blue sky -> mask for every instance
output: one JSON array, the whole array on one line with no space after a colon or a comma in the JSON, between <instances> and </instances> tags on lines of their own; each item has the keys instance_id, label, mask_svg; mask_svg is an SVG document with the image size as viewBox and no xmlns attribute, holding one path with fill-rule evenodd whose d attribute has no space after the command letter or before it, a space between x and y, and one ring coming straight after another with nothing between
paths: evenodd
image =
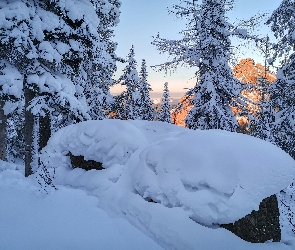
<instances>
[{"instance_id":1,"label":"blue sky","mask_svg":"<svg viewBox=\"0 0 295 250\"><path fill-rule=\"evenodd\" d=\"M155 65L165 62L167 59L167 55L160 55L158 51L151 44L153 37L159 32L161 37L170 39L181 38L178 34L185 26L184 21L177 19L172 15L169 15L167 9L171 7L173 3L179 3L179 0L122 0L120 22L115 29L115 36L114 40L118 42L117 55L125 59L132 45L134 45L136 58L138 65L138 71L140 70L141 60L146 59L148 66ZM162 92L163 86L166 81L169 82L169 88L171 92L185 92L184 88L194 86L196 80L192 78L196 69L179 68L176 73L166 75L162 72L158 73L148 67L149 76L148 79L153 88L154 92ZM281 0L236 0L234 10L228 15L231 22L235 21L237 18L242 19L247 19L260 12L266 12L270 13L279 6ZM238 56L241 59L247 57L251 57L258 61L260 60L258 55L250 49L247 49L245 55ZM118 78L121 73L124 66L123 64L118 63L118 71L115 77ZM263 25L258 33L263 34L269 33L269 29ZM116 87L113 91L118 93L123 88Z\"/></svg>"}]
</instances>

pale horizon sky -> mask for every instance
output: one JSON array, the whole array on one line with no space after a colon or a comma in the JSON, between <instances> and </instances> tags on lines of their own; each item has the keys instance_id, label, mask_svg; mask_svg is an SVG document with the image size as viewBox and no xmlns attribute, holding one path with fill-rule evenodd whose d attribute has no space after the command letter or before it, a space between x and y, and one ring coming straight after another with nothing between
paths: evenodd
<instances>
[{"instance_id":1,"label":"pale horizon sky","mask_svg":"<svg viewBox=\"0 0 295 250\"><path fill-rule=\"evenodd\" d=\"M185 22L180 20L169 14L167 8L171 8L173 3L179 3L179 0L121 0L122 4L121 9L120 22L115 29L115 33L114 41L118 42L116 53L119 57L126 58L132 45L134 45L135 51L135 58L137 61L139 73L142 59L146 60L148 67L148 80L151 85L154 92L162 92L165 81L169 83L169 88L171 95L174 92L184 93L187 91L183 88L190 88L194 86L196 81L193 77L196 69L190 69L180 68L174 73L167 75L163 72L157 73L149 66L160 64L167 61L167 55L160 54L151 43L153 39L152 36L156 36L159 32L161 37L169 39L181 38L178 33L185 28ZM282 0L236 0L234 10L228 15L230 22L234 22L237 18L242 19L247 19L260 12L266 12L270 13L279 6ZM256 62L263 62L256 53L247 48L247 54L238 56L238 59L249 57L253 58ZM121 63L117 63L118 71L115 76L116 80L120 76L125 65ZM269 32L269 28L263 25L258 33L265 35ZM118 86L110 90L114 93L118 93L124 89Z\"/></svg>"}]
</instances>

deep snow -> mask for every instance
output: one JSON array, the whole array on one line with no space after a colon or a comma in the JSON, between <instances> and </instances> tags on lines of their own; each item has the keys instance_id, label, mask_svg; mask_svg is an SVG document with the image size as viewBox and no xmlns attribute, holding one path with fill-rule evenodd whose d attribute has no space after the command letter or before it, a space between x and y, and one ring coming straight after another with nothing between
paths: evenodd
<instances>
[{"instance_id":1,"label":"deep snow","mask_svg":"<svg viewBox=\"0 0 295 250\"><path fill-rule=\"evenodd\" d=\"M117 218L110 218L106 212L97 207L98 199L93 196L89 196L82 190L59 186L57 191L53 191L47 195L40 193L38 185L33 178L25 178L21 173L11 170L6 170L0 173L0 198L1 202L0 211L0 250L77 250L118 249L130 250L131 249L144 249L149 250L162 248L123 219Z\"/></svg>"},{"instance_id":2,"label":"deep snow","mask_svg":"<svg viewBox=\"0 0 295 250\"><path fill-rule=\"evenodd\" d=\"M99 121L90 121L70 126L59 131L52 137L44 151L43 161L49 167L58 165L56 178L70 185L86 186L92 190L105 188L117 194L116 188L126 193L134 193L133 189L144 198L153 200L169 208L174 207L181 207L192 218L198 222L207 225L229 223L233 222L258 209L260 202L265 198L285 188L292 182L294 175L295 163L293 159L284 152L271 144L246 135L218 130L203 131L180 128L170 124L159 122L107 120ZM75 155L82 155L87 159L95 160L102 163L106 170L99 172L85 172L80 169L71 171L69 157L65 156L69 151ZM63 166L59 162L64 162Z\"/></svg>"},{"instance_id":3,"label":"deep snow","mask_svg":"<svg viewBox=\"0 0 295 250\"><path fill-rule=\"evenodd\" d=\"M215 130L209 131L195 131L160 122L104 120L84 122L64 128L51 137L47 147L43 151L41 159L52 175L58 190L47 188L48 194L41 193L37 183L38 173L28 178L24 178L22 166L0 162L0 250L13 249L156 249L163 249L238 250L266 249L271 250L292 249L287 245L280 243L251 244L242 240L228 231L211 224L230 222L242 217L258 207L259 202L264 198L288 186L294 178L294 161L285 153L269 143L244 135ZM73 155L84 155L86 159L100 161L106 169L86 171L78 168L72 169L67 154L70 150ZM147 202L151 199L157 203Z\"/></svg>"}]
</instances>

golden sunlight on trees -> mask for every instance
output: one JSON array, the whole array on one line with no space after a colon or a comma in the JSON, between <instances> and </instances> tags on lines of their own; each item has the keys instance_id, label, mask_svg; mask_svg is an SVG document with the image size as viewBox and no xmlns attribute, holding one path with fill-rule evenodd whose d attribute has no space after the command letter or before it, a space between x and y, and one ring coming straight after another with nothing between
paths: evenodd
<instances>
[{"instance_id":1,"label":"golden sunlight on trees","mask_svg":"<svg viewBox=\"0 0 295 250\"><path fill-rule=\"evenodd\" d=\"M263 78L266 77L267 82L273 82L277 79L274 73L270 72L263 66L259 63L255 64L254 60L250 58L245 58L247 59L243 59L234 67L233 71L234 77L244 83L257 84L259 78Z\"/></svg>"},{"instance_id":2,"label":"golden sunlight on trees","mask_svg":"<svg viewBox=\"0 0 295 250\"><path fill-rule=\"evenodd\" d=\"M193 95L189 96L188 95L184 95L180 100L180 101L176 108L171 111L171 115L172 121L173 123L179 126L185 127L185 119L190 110L194 107L193 106L191 103L192 99L193 99Z\"/></svg>"},{"instance_id":3,"label":"golden sunlight on trees","mask_svg":"<svg viewBox=\"0 0 295 250\"><path fill-rule=\"evenodd\" d=\"M260 79L266 79L266 82L273 83L276 79L276 75L272 72L269 71L263 66L259 63L255 64L254 60L250 58L246 58L241 60L234 68L233 71L234 77L240 81L245 84L257 85ZM185 127L185 119L188 113L192 108L191 100L193 99L193 96L184 95L181 99L180 102L176 108L172 110L171 114L173 123L177 125ZM254 103L259 103L261 100L261 92L259 88L254 88L251 90L243 90L242 95L246 96L252 103L247 103L247 109L251 115L255 115L255 113L259 112L259 107ZM237 117L238 122L241 127L246 126L248 122L248 118L245 114L245 116ZM233 109L234 114L238 114L238 110Z\"/></svg>"},{"instance_id":4,"label":"golden sunlight on trees","mask_svg":"<svg viewBox=\"0 0 295 250\"><path fill-rule=\"evenodd\" d=\"M256 88L252 88L247 90L242 90L242 95L248 98L251 102L246 103L247 109L250 115L254 116L261 111L258 105L261 101L261 89L259 85L258 87L259 82L265 79L267 83L272 84L276 79L276 75L263 66L259 63L255 63L254 59L247 58L242 60L234 67L233 71L234 77L243 83L252 85L256 85ZM238 122L243 131L245 130L249 121L248 114L243 116L237 117ZM236 114L238 110L233 109L233 112Z\"/></svg>"}]
</instances>

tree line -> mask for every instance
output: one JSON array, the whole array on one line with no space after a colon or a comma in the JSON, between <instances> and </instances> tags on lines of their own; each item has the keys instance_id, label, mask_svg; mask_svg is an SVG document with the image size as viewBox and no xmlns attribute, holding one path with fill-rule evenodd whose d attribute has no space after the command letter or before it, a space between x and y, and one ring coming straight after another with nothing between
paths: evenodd
<instances>
[{"instance_id":1,"label":"tree line","mask_svg":"<svg viewBox=\"0 0 295 250\"><path fill-rule=\"evenodd\" d=\"M132 47L126 61L120 58L115 53L116 43L112 40L114 36L114 28L119 22L121 1L115 0L64 1L42 0L5 0L0 2L0 98L0 159L11 161L18 159L24 160L25 166L25 175L29 177L41 164L38 155L49 139L52 133L65 126L90 119L94 120L107 118L130 119L161 120L161 117L157 117L149 95L151 88L147 80L147 67L143 59L139 76L136 68L137 64L134 58L134 48ZM117 61L126 62L124 73L117 81L113 79ZM120 96L111 96L110 87L117 83L127 86L125 90Z\"/></svg>"},{"instance_id":2,"label":"tree line","mask_svg":"<svg viewBox=\"0 0 295 250\"><path fill-rule=\"evenodd\" d=\"M188 0L174 5L170 11L174 16L186 19L186 29L181 31L182 39L172 40L156 36L153 43L161 53L168 53L171 60L158 66L158 70L172 69L181 65L186 65L197 68L196 73L197 78L195 87L188 91L187 95L192 107L185 120L186 126L191 129L222 129L234 132L243 132L272 143L282 149L295 159L295 135L294 131L295 121L295 100L294 96L295 84L295 55L294 51L295 45L295 27L294 23L295 11L295 0L283 0L279 6L267 19L265 24L270 26L275 38L276 42L271 43L269 37L260 37L251 34L250 29L259 21L259 17L254 17L247 21L243 21L236 25L229 23L226 14L233 6L234 0L204 0L200 1ZM257 85L249 84L242 84L239 80L234 78L229 63L233 53L231 41L233 37L254 42L261 51L265 58L265 68L278 60L280 64L277 74L277 80L271 83L266 80L267 69L264 76L260 78ZM294 202L294 183L288 188L279 194L280 205L294 233L294 212L291 205L286 205L286 201ZM258 91L261 97L259 102L251 101L244 92ZM236 116L240 117L247 116L247 123L244 129L240 129ZM250 105L255 105L259 112L251 113L246 109Z\"/></svg>"},{"instance_id":3,"label":"tree line","mask_svg":"<svg viewBox=\"0 0 295 250\"><path fill-rule=\"evenodd\" d=\"M295 27L294 23L295 7L294 1L283 0L280 5L267 19L265 24L269 25L277 41L271 43L268 37L261 37L251 34L250 29L260 20L258 16L242 22L237 25L229 23L226 14L233 6L234 0L209 0L195 1L191 0L175 4L170 11L175 16L186 20L186 29L181 31L182 39L172 40L156 36L152 44L162 53L167 53L171 60L156 67L160 71L177 67L181 65L187 65L191 67L196 67L196 86L187 92L187 97L192 96L191 103L193 107L186 118L186 127L193 129L222 129L230 131L237 131L239 127L236 116L248 115L248 123L245 131L254 136L270 142L280 147L295 158L294 143L295 136L294 131L294 76L294 51L295 39L293 35ZM253 41L262 52L265 59L265 68L277 61L281 64L277 74L277 80L273 83L267 82L266 76L260 78L257 85L249 84L243 84L233 76L229 63L233 55L231 40L234 37L248 41ZM253 102L241 93L245 91L259 90L261 98L260 102ZM247 109L249 103L258 106L259 110L255 115L251 115ZM234 114L232 109L237 110Z\"/></svg>"},{"instance_id":4,"label":"tree line","mask_svg":"<svg viewBox=\"0 0 295 250\"><path fill-rule=\"evenodd\" d=\"M1 159L10 159L23 158L26 166L26 176L30 175L39 164L38 153L46 144L52 132L64 126L86 120L107 118L157 120L171 122L168 83L164 87L162 111L158 116L152 105L149 93L151 88L147 80L148 73L145 60L143 60L138 74L133 46L125 61L115 54L116 44L113 40L115 27L119 22L121 1L117 0L66 1L38 0L5 0L0 3L0 97L0 138L1 142L0 149ZM152 43L160 53L168 53L171 60L156 67L159 70L167 70L184 64L196 68L196 85L186 94L191 97L193 107L186 118L186 126L190 129L221 129L234 132L240 128L235 116L249 115L246 132L264 140L270 141L295 157L294 140L294 100L293 96L294 46L294 1L284 0L266 21L277 39L277 43L271 43L268 38L263 38L253 35L248 31L260 18L253 18L236 26L228 22L227 13L233 6L234 0L188 0L172 6L170 13L186 20L186 27L181 33L183 37L177 41L155 36ZM256 86L244 84L234 77L229 62L233 54L231 41L233 37L254 41L258 46L267 48L264 52L269 65L276 60L281 62L275 83L269 84L263 77ZM261 92L262 99L259 103L255 103L242 94L243 90L250 90L254 88ZM116 84L126 85L126 90L117 96L110 95L110 87ZM117 80L113 79L117 61L126 63L123 73ZM250 103L258 105L260 112L250 116L246 107ZM233 107L238 113L233 113Z\"/></svg>"}]
</instances>

